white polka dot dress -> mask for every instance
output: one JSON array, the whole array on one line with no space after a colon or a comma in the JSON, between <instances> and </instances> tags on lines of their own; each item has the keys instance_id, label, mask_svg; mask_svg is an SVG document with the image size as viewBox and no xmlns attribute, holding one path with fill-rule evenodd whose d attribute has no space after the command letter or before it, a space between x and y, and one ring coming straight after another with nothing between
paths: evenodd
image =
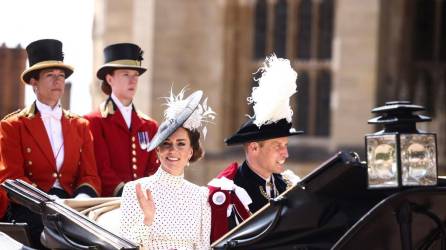
<instances>
[{"instance_id":1,"label":"white polka dot dress","mask_svg":"<svg viewBox=\"0 0 446 250\"><path fill-rule=\"evenodd\" d=\"M205 187L200 187L184 179L184 176L173 176L166 172L160 167L156 173L152 176L140 179L126 184L122 195L120 227L121 235L141 245L146 249L210 249L211 210L207 200L209 190ZM142 188L151 190L156 209L153 224L149 226L144 225L143 220L144 216L136 197L135 186L136 183L141 183Z\"/></svg>"}]
</instances>

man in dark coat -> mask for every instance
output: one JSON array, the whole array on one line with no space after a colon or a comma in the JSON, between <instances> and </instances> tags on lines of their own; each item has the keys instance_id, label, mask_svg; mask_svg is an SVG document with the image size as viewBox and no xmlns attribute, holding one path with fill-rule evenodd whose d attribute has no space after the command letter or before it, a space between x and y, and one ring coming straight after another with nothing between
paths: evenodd
<instances>
[{"instance_id":1,"label":"man in dark coat","mask_svg":"<svg viewBox=\"0 0 446 250\"><path fill-rule=\"evenodd\" d=\"M243 144L246 160L240 165L233 163L221 172L217 177L208 184L210 191L209 201L212 209L212 221L211 242L215 241L265 205L272 199L279 195L292 185L291 181L281 176L285 170L284 165L288 155L288 137L302 133L292 128L291 119L292 111L289 106L289 97L296 92L296 72L292 69L288 60L272 56L265 61L265 66L260 69L264 72L258 81L260 86L253 89L252 97L247 99L254 104L255 116L250 119L233 135L225 141L227 145Z\"/></svg>"}]
</instances>

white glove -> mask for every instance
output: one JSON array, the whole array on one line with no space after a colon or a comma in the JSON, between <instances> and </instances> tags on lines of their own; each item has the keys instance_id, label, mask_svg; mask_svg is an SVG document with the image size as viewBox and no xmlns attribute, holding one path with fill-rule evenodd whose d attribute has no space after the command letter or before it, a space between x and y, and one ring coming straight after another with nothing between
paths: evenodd
<instances>
[{"instance_id":1,"label":"white glove","mask_svg":"<svg viewBox=\"0 0 446 250\"><path fill-rule=\"evenodd\" d=\"M50 198L56 200L61 199L56 195L49 195Z\"/></svg>"},{"instance_id":2,"label":"white glove","mask_svg":"<svg viewBox=\"0 0 446 250\"><path fill-rule=\"evenodd\" d=\"M55 200L53 201L59 204L64 204L64 199L59 198L57 195L48 195L53 199Z\"/></svg>"},{"instance_id":3,"label":"white glove","mask_svg":"<svg viewBox=\"0 0 446 250\"><path fill-rule=\"evenodd\" d=\"M87 194L83 193L79 193L79 195L78 193L74 199L85 199L90 198L92 197Z\"/></svg>"},{"instance_id":4,"label":"white glove","mask_svg":"<svg viewBox=\"0 0 446 250\"><path fill-rule=\"evenodd\" d=\"M298 176L292 171L288 169L284 171L280 174L284 177L283 178L287 179L294 185L296 185L299 181L300 183L301 178Z\"/></svg>"}]
</instances>

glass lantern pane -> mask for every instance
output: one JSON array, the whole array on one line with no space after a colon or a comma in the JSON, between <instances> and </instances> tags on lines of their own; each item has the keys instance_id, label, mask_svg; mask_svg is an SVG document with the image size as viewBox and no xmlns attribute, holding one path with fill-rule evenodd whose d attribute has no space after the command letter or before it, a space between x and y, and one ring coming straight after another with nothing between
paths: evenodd
<instances>
[{"instance_id":1,"label":"glass lantern pane","mask_svg":"<svg viewBox=\"0 0 446 250\"><path fill-rule=\"evenodd\" d=\"M437 173L436 150L435 134L401 134L400 138L401 148L402 183L405 186L431 186L437 184Z\"/></svg>"},{"instance_id":2,"label":"glass lantern pane","mask_svg":"<svg viewBox=\"0 0 446 250\"><path fill-rule=\"evenodd\" d=\"M368 177L368 184L369 188L397 187L398 185L397 154L396 149L396 134L390 135L371 135L366 137L367 151Z\"/></svg>"}]
</instances>

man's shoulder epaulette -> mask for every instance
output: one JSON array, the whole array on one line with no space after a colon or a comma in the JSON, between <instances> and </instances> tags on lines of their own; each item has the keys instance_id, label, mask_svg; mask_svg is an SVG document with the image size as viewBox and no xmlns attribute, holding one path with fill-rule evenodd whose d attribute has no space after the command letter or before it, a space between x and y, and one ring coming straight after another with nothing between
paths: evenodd
<instances>
[{"instance_id":1,"label":"man's shoulder epaulette","mask_svg":"<svg viewBox=\"0 0 446 250\"><path fill-rule=\"evenodd\" d=\"M69 110L65 110L64 108L63 112L65 117L68 118L83 118L79 115L74 113Z\"/></svg>"},{"instance_id":2,"label":"man's shoulder epaulette","mask_svg":"<svg viewBox=\"0 0 446 250\"><path fill-rule=\"evenodd\" d=\"M155 120L151 118L151 117L144 113L138 110L136 110L137 115L141 118L148 121L155 121Z\"/></svg>"},{"instance_id":3,"label":"man's shoulder epaulette","mask_svg":"<svg viewBox=\"0 0 446 250\"><path fill-rule=\"evenodd\" d=\"M19 109L9 114L5 115L2 119L3 120L5 120L15 115L21 114L19 113L23 110Z\"/></svg>"},{"instance_id":4,"label":"man's shoulder epaulette","mask_svg":"<svg viewBox=\"0 0 446 250\"><path fill-rule=\"evenodd\" d=\"M294 173L294 172L289 169L286 170L280 174L280 176L285 183L286 183L287 187L287 189L294 186L295 185L301 180L299 176Z\"/></svg>"},{"instance_id":5,"label":"man's shoulder epaulette","mask_svg":"<svg viewBox=\"0 0 446 250\"><path fill-rule=\"evenodd\" d=\"M106 118L109 115L113 115L115 112L115 106L111 98L108 98L107 100L100 104L100 106L99 111L102 117L102 118Z\"/></svg>"}]
</instances>

